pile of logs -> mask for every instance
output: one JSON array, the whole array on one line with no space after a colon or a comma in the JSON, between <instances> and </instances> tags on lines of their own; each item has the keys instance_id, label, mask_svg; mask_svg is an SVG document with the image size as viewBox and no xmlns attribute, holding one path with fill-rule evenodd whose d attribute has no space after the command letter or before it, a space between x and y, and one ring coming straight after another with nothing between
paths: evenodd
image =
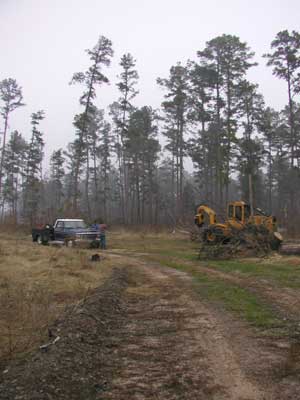
<instances>
[{"instance_id":1,"label":"pile of logs","mask_svg":"<svg viewBox=\"0 0 300 400\"><path fill-rule=\"evenodd\" d=\"M253 229L249 230L245 229L246 230L236 230L231 238L212 245L202 242L200 243L199 258L206 259L212 259L216 258L223 259L227 259L237 257L264 257L272 251L272 237L267 232Z\"/></svg>"},{"instance_id":2,"label":"pile of logs","mask_svg":"<svg viewBox=\"0 0 300 400\"><path fill-rule=\"evenodd\" d=\"M280 254L287 255L300 255L300 243L295 241L293 241L283 242L279 250Z\"/></svg>"}]
</instances>

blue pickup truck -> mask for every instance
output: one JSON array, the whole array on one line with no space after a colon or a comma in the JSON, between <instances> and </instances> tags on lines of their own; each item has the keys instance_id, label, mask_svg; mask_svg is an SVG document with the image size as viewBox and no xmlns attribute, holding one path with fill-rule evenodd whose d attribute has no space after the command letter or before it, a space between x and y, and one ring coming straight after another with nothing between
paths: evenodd
<instances>
[{"instance_id":1,"label":"blue pickup truck","mask_svg":"<svg viewBox=\"0 0 300 400\"><path fill-rule=\"evenodd\" d=\"M41 228L32 228L32 240L40 244L46 245L52 242L56 242L58 244L63 244L69 247L73 247L80 243L80 244L87 245L87 247L98 248L100 243L100 232L90 227L81 219L57 219L53 225L47 224Z\"/></svg>"}]
</instances>

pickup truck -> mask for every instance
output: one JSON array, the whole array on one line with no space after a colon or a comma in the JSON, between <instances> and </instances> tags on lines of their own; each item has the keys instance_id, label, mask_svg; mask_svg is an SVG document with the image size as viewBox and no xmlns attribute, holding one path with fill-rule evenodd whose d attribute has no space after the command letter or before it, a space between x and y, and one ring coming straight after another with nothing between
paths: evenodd
<instances>
[{"instance_id":1,"label":"pickup truck","mask_svg":"<svg viewBox=\"0 0 300 400\"><path fill-rule=\"evenodd\" d=\"M88 245L88 247L94 248L98 248L100 243L100 233L96 230L87 226L87 224L81 219L57 219L53 225L47 224L41 228L32 228L32 240L40 244L46 245L52 242L56 242L58 244L64 244L69 247L72 247L79 243L83 243Z\"/></svg>"}]
</instances>

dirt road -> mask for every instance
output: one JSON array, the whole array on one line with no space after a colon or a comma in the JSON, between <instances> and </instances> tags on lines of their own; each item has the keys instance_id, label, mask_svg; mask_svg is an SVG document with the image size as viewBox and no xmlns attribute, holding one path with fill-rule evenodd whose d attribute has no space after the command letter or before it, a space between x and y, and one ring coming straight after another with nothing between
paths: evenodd
<instances>
[{"instance_id":1,"label":"dirt road","mask_svg":"<svg viewBox=\"0 0 300 400\"><path fill-rule=\"evenodd\" d=\"M191 276L185 273L127 257L124 268L114 270L110 279L54 326L51 333L60 339L45 351L37 351L26 360L16 363L1 373L0 388L0 400L28 399L81 399L130 400L159 399L267 400L300 399L299 371L290 368L290 345L260 335L248 325L201 298L201 293L196 293Z\"/></svg>"}]
</instances>

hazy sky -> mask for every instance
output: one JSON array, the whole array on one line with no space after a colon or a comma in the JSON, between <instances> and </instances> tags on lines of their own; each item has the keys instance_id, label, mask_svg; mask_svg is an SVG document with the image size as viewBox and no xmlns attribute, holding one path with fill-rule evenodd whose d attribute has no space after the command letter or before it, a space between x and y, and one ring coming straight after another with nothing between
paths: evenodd
<instances>
[{"instance_id":1,"label":"hazy sky","mask_svg":"<svg viewBox=\"0 0 300 400\"><path fill-rule=\"evenodd\" d=\"M75 138L72 122L75 113L79 111L78 100L82 90L82 86L68 86L73 73L77 71L84 71L89 65L89 60L84 50L95 45L100 34L112 40L115 54L110 68L105 71L111 82L109 86L99 88L97 92L97 106L104 108L118 97L115 85L119 67L120 56L129 51L137 61L136 67L140 76L139 87L140 92L135 101L137 106L148 105L159 107L163 97L163 93L156 83L156 77L167 77L170 67L178 61L184 62L188 59L196 59L196 51L203 48L206 41L224 33L238 35L241 40L246 42L256 54L255 59L260 64L249 73L249 79L258 83L268 105L278 109L286 103L285 85L272 75L271 69L266 67L262 54L269 51L270 44L277 32L284 29L300 31L300 0L294 0L147 0L0 0L0 47L1 51L0 80L10 77L15 78L22 87L26 107L13 112L10 123L10 130L18 129L28 138L30 134L30 114L40 109L45 110L46 117L42 125L45 135L47 159L54 149L62 147Z\"/></svg>"}]
</instances>

